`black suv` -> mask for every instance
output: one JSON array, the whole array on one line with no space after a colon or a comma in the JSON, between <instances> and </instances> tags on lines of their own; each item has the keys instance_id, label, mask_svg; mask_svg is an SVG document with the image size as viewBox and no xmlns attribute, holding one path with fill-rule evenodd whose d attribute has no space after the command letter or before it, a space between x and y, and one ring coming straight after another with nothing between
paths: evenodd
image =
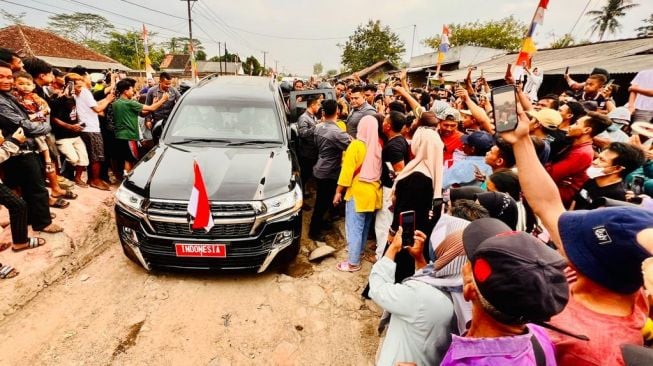
<instances>
[{"instance_id":1,"label":"black suv","mask_svg":"<svg viewBox=\"0 0 653 366\"><path fill-rule=\"evenodd\" d=\"M203 80L183 95L165 125L159 144L143 158L116 192L116 224L125 255L148 270L154 267L207 269L254 269L262 273L274 262L291 260L298 254L301 229L301 210L303 199L298 176L298 167L287 110L278 86L269 79L262 77L222 76ZM215 222L210 231L194 230L187 208L194 181L193 161L200 166Z\"/></svg>"}]
</instances>

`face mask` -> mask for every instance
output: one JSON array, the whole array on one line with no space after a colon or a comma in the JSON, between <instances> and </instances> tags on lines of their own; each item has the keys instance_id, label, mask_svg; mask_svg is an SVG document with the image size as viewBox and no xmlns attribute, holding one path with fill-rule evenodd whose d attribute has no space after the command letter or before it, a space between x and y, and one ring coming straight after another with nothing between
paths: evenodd
<instances>
[{"instance_id":1,"label":"face mask","mask_svg":"<svg viewBox=\"0 0 653 366\"><path fill-rule=\"evenodd\" d=\"M595 178L607 175L604 171L604 168L592 166L591 167L587 169L586 173L590 179L595 179Z\"/></svg>"}]
</instances>

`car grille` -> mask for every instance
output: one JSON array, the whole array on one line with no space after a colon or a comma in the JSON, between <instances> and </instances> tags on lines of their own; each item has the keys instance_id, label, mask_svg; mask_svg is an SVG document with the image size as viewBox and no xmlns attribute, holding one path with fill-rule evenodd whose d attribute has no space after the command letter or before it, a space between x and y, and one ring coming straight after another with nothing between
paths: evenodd
<instances>
[{"instance_id":1,"label":"car grille","mask_svg":"<svg viewBox=\"0 0 653 366\"><path fill-rule=\"evenodd\" d=\"M176 257L174 242L149 238L139 235L139 245L142 253L147 261L153 266L170 267L193 268L236 269L256 268L260 267L271 249L274 239L274 235L268 236L261 240L251 241L237 241L228 243L226 248L227 254L226 258L212 258L200 257L196 258L188 257Z\"/></svg>"},{"instance_id":2,"label":"car grille","mask_svg":"<svg viewBox=\"0 0 653 366\"><path fill-rule=\"evenodd\" d=\"M224 238L240 238L249 237L254 222L247 223L227 224L215 224L208 233L204 229L192 230L188 224L173 223L156 221L151 221L152 226L157 234L165 236L178 237L209 238L213 238L217 239Z\"/></svg>"}]
</instances>

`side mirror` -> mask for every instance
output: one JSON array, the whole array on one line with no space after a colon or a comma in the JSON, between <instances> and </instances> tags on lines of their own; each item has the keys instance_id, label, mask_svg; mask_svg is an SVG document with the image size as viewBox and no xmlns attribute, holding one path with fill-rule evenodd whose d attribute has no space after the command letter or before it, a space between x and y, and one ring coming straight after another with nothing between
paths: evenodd
<instances>
[{"instance_id":1,"label":"side mirror","mask_svg":"<svg viewBox=\"0 0 653 366\"><path fill-rule=\"evenodd\" d=\"M164 120L160 120L156 122L152 129L152 134L153 138L155 141L159 141L163 131L163 128Z\"/></svg>"}]
</instances>

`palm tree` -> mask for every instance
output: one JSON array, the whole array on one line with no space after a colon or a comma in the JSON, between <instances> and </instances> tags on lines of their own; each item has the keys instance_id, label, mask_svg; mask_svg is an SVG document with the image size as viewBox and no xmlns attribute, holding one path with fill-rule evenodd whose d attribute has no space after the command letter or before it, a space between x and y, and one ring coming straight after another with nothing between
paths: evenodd
<instances>
[{"instance_id":1,"label":"palm tree","mask_svg":"<svg viewBox=\"0 0 653 366\"><path fill-rule=\"evenodd\" d=\"M637 37L644 37L653 36L653 14L651 14L648 18L643 20L645 25L642 26L635 29L638 33L637 32Z\"/></svg>"},{"instance_id":2,"label":"palm tree","mask_svg":"<svg viewBox=\"0 0 653 366\"><path fill-rule=\"evenodd\" d=\"M586 15L591 16L594 23L591 29L591 36L598 32L599 40L602 40L607 33L611 34L615 34L618 30L622 28L618 18L624 17L626 11L640 5L634 3L630 0L607 0L607 4L599 10L588 11Z\"/></svg>"}]
</instances>

